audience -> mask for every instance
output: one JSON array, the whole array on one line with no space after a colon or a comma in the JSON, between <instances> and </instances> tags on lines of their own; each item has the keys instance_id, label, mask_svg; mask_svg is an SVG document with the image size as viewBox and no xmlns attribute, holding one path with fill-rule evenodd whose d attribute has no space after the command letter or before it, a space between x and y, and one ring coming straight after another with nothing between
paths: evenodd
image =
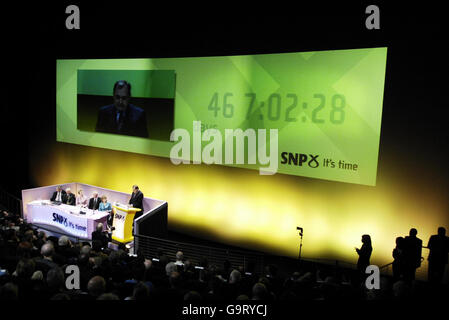
<instances>
[{"instance_id":1,"label":"audience","mask_svg":"<svg viewBox=\"0 0 449 320\"><path fill-rule=\"evenodd\" d=\"M362 299L371 300L425 298L431 290L427 283L414 281L414 272L421 262L421 242L416 236L417 230L413 228L407 238L398 237L393 252L393 277L381 276L381 289L368 290L360 284L360 273L370 262L372 248L369 234L362 237L362 247L356 250L359 256L358 270L342 269L337 266L331 266L301 263L301 268L290 274L281 274L276 265L268 264L261 273L257 273L254 262L249 262L243 267L225 260L222 266L210 264L205 257L195 263L181 251L177 252L172 261L162 249L157 249L157 257L144 257L140 251L136 255L129 255L125 246L119 246L118 250L109 250L102 225L98 227L92 242L73 242L66 236L52 237L34 229L17 216L3 212L0 222L0 269L7 269L0 276L0 300L8 301L17 300L144 300L181 302L186 301L199 301L207 303L234 300L287 301ZM442 271L447 263L448 243L444 228L439 228L438 233L429 240L429 278L433 284L442 282ZM69 265L78 265L80 274L80 289L67 290L65 268Z\"/></svg>"}]
</instances>

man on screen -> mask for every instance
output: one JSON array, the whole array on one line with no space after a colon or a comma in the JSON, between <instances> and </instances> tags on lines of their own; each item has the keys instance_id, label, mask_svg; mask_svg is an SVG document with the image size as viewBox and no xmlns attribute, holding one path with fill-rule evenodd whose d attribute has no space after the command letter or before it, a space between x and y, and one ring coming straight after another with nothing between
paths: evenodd
<instances>
[{"instance_id":1,"label":"man on screen","mask_svg":"<svg viewBox=\"0 0 449 320\"><path fill-rule=\"evenodd\" d=\"M96 127L97 132L113 133L118 134L144 137L148 137L147 122L145 111L141 108L129 103L129 100L131 96L131 84L123 80L115 82L113 89L113 104L102 107L99 111Z\"/></svg>"},{"instance_id":2,"label":"man on screen","mask_svg":"<svg viewBox=\"0 0 449 320\"><path fill-rule=\"evenodd\" d=\"M62 188L61 186L57 186L55 191L50 199L51 201L55 201L63 203L66 202L66 193Z\"/></svg>"}]
</instances>

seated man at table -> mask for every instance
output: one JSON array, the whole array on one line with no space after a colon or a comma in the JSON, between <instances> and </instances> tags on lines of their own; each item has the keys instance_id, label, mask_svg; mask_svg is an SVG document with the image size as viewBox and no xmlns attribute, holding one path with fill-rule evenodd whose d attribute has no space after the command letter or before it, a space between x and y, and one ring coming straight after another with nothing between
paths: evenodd
<instances>
[{"instance_id":1,"label":"seated man at table","mask_svg":"<svg viewBox=\"0 0 449 320\"><path fill-rule=\"evenodd\" d=\"M66 201L63 201L64 204L75 206L76 202L76 199L74 194L72 193L70 188L67 188L66 191Z\"/></svg>"},{"instance_id":2,"label":"seated man at table","mask_svg":"<svg viewBox=\"0 0 449 320\"><path fill-rule=\"evenodd\" d=\"M61 186L57 186L55 191L50 199L51 201L64 202L66 201L66 193L62 188Z\"/></svg>"},{"instance_id":3,"label":"seated man at table","mask_svg":"<svg viewBox=\"0 0 449 320\"><path fill-rule=\"evenodd\" d=\"M111 211L112 209L111 203L107 202L107 198L104 194L101 198L101 202L99 206L99 211Z\"/></svg>"},{"instance_id":4,"label":"seated man at table","mask_svg":"<svg viewBox=\"0 0 449 320\"><path fill-rule=\"evenodd\" d=\"M89 201L88 208L92 210L98 210L101 201L100 198L98 196L98 192L94 191L96 192L93 192L93 197L89 199Z\"/></svg>"}]
</instances>

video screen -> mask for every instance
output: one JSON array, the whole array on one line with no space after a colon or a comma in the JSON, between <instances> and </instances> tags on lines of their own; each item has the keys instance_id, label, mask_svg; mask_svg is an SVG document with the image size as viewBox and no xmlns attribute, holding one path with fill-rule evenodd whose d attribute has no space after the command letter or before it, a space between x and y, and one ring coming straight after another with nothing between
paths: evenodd
<instances>
[{"instance_id":1,"label":"video screen","mask_svg":"<svg viewBox=\"0 0 449 320\"><path fill-rule=\"evenodd\" d=\"M284 174L374 186L376 182L386 63L387 48L377 48L213 57L139 59L57 60L57 141L169 158L175 163L203 163L259 170L261 174Z\"/></svg>"}]
</instances>

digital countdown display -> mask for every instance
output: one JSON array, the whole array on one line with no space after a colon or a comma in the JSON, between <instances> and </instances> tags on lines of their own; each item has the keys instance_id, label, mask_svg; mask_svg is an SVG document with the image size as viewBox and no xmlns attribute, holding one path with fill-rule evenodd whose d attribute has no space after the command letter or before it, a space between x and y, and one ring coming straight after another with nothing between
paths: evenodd
<instances>
[{"instance_id":1,"label":"digital countdown display","mask_svg":"<svg viewBox=\"0 0 449 320\"><path fill-rule=\"evenodd\" d=\"M57 60L57 141L170 158L173 148L180 141L171 141L170 136L174 129L184 129L189 135L191 149L179 158L194 161L195 143L204 152L214 142L213 156L221 158L216 164L259 170L267 164L254 155L262 144L266 149L266 154L275 157L276 173L374 186L376 182L386 63L387 48L356 49L309 52L215 57L136 59ZM120 80L127 81L131 86L129 102L142 119L137 126L145 127L144 135L134 134L130 129L124 134L98 131L98 115L113 104L115 83ZM235 161L239 146L235 135L231 162L226 152L228 132L255 133L256 148L249 147L250 135L246 135L243 140L244 162ZM222 135L220 141L202 138L209 128ZM271 134L272 130L276 130L276 140ZM266 134L260 140L263 129ZM248 160L255 158L255 163Z\"/></svg>"}]
</instances>

